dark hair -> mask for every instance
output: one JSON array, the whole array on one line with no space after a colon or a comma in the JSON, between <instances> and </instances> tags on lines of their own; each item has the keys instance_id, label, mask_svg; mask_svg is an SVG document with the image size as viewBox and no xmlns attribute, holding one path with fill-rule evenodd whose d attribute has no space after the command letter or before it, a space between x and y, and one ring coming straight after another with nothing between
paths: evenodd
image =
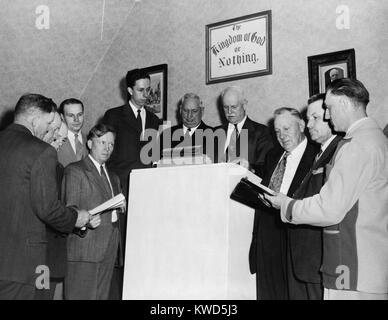
<instances>
[{"instance_id":1,"label":"dark hair","mask_svg":"<svg viewBox=\"0 0 388 320\"><path fill-rule=\"evenodd\" d=\"M133 87L136 83L137 80L142 79L150 79L150 77L148 73L143 70L145 69L134 69L129 71L128 70L126 77L126 81L127 87L133 88Z\"/></svg>"},{"instance_id":2,"label":"dark hair","mask_svg":"<svg viewBox=\"0 0 388 320\"><path fill-rule=\"evenodd\" d=\"M84 111L84 107L83 103L79 100L75 98L70 98L68 99L64 99L66 100L62 101L59 107L58 112L63 115L64 113L64 108L66 105L75 104L80 104L82 107L82 111Z\"/></svg>"},{"instance_id":3,"label":"dark hair","mask_svg":"<svg viewBox=\"0 0 388 320\"><path fill-rule=\"evenodd\" d=\"M15 117L38 110L45 113L49 113L57 111L57 106L52 99L51 99L39 94L30 94L30 93L21 96L17 103L15 107Z\"/></svg>"},{"instance_id":4,"label":"dark hair","mask_svg":"<svg viewBox=\"0 0 388 320\"><path fill-rule=\"evenodd\" d=\"M293 108L287 107L283 107L276 109L274 112L274 116L280 115L287 112L291 114L293 116L301 120L303 120L301 113L297 110Z\"/></svg>"},{"instance_id":5,"label":"dark hair","mask_svg":"<svg viewBox=\"0 0 388 320\"><path fill-rule=\"evenodd\" d=\"M325 100L325 95L327 94L323 93L319 93L314 95L309 98L307 103L308 105L320 100Z\"/></svg>"},{"instance_id":6,"label":"dark hair","mask_svg":"<svg viewBox=\"0 0 388 320\"><path fill-rule=\"evenodd\" d=\"M326 92L331 92L331 94L338 96L345 96L352 100L356 104L361 104L366 107L369 102L369 92L361 82L357 80L348 78L343 78L341 79L337 79L329 84Z\"/></svg>"},{"instance_id":7,"label":"dark hair","mask_svg":"<svg viewBox=\"0 0 388 320\"><path fill-rule=\"evenodd\" d=\"M89 132L87 136L87 140L91 140L93 138L98 138L104 135L109 132L113 133L114 136L116 136L116 132L112 126L102 123L98 123L100 124L95 125Z\"/></svg>"}]
</instances>

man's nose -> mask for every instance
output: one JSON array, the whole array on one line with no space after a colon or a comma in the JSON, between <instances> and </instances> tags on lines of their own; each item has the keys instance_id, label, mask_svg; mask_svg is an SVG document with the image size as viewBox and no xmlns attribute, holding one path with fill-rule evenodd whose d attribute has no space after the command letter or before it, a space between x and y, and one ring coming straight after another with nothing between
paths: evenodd
<instances>
[{"instance_id":1,"label":"man's nose","mask_svg":"<svg viewBox=\"0 0 388 320\"><path fill-rule=\"evenodd\" d=\"M330 113L329 109L326 108L325 110L324 117L325 120L329 120L331 117L330 118Z\"/></svg>"}]
</instances>

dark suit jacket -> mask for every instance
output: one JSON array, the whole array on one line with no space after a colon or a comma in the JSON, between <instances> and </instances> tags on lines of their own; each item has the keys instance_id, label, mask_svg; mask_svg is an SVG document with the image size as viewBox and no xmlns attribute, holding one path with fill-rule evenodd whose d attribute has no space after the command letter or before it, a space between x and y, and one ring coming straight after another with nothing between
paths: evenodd
<instances>
[{"instance_id":1,"label":"dark suit jacket","mask_svg":"<svg viewBox=\"0 0 388 320\"><path fill-rule=\"evenodd\" d=\"M293 273L301 281L313 283L321 283L320 269L322 262L322 228L306 225L289 225L288 230L288 239L291 250ZM343 137L337 136L329 145L321 155L319 159L313 163L312 167L309 171L299 187L291 196L296 199L303 199L318 194L325 181L326 173L325 166L331 159L336 149L338 143Z\"/></svg>"},{"instance_id":2,"label":"dark suit jacket","mask_svg":"<svg viewBox=\"0 0 388 320\"><path fill-rule=\"evenodd\" d=\"M212 161L214 161L214 148L211 150L207 150L207 138L205 130L209 130L213 133L213 128L207 125L202 121L196 130L190 138L191 139L185 141L183 131L183 125L177 125L167 129L163 131L160 137L160 142L161 158L163 149L168 148L174 148L178 146L188 146L201 145L202 147L203 154L207 154ZM166 139L169 135L170 137L169 141L166 141ZM201 129L203 131L200 133Z\"/></svg>"},{"instance_id":3,"label":"dark suit jacket","mask_svg":"<svg viewBox=\"0 0 388 320\"><path fill-rule=\"evenodd\" d=\"M0 133L0 222L0 279L23 283L28 283L35 286L36 270L39 265L46 265L47 242L46 233L46 224L61 232L68 233L73 230L77 217L77 212L71 208L65 208L58 198L58 192L56 176L57 154L55 149L48 144L33 136L25 126L13 124Z\"/></svg>"},{"instance_id":4,"label":"dark suit jacket","mask_svg":"<svg viewBox=\"0 0 388 320\"><path fill-rule=\"evenodd\" d=\"M90 210L104 202L112 198L111 190L105 186L103 179L95 166L89 157L77 162L73 163L66 167L62 185L62 199L66 204L81 207ZM104 258L109 241L114 227L111 221L111 211L101 214L101 225L95 229L88 229L86 236L82 238L78 235L74 234L70 234L67 241L68 253L68 261L99 262ZM112 172L108 170L109 178L111 182L114 194L115 195L121 192L119 178Z\"/></svg>"},{"instance_id":5,"label":"dark suit jacket","mask_svg":"<svg viewBox=\"0 0 388 320\"><path fill-rule=\"evenodd\" d=\"M124 193L127 198L128 186L128 178L132 169L151 167L153 163L145 163L140 160L140 150L147 142L140 141L140 132L137 127L136 118L129 104L128 104L108 110L105 114L103 119L104 123L111 125L116 131L115 148L107 164L108 167L119 176ZM154 114L146 109L146 118L145 129L151 129L158 130L160 119ZM157 137L155 134L154 141L157 146Z\"/></svg>"},{"instance_id":6,"label":"dark suit jacket","mask_svg":"<svg viewBox=\"0 0 388 320\"><path fill-rule=\"evenodd\" d=\"M249 261L251 273L257 273L258 298L262 299L287 299L287 257L287 225L281 222L279 211L262 205L255 212L252 241L249 254ZM309 143L307 145L289 189L287 195L290 196L294 193L311 167L318 150L317 146ZM284 151L279 145L268 153L264 167L264 174L262 183L268 187L272 175Z\"/></svg>"},{"instance_id":7,"label":"dark suit jacket","mask_svg":"<svg viewBox=\"0 0 388 320\"><path fill-rule=\"evenodd\" d=\"M257 175L262 175L262 168L264 164L266 153L274 146L273 141L268 129L266 126L253 121L248 117L247 118L242 128L248 130L248 161L251 167ZM219 160L224 158L224 147L225 141L222 142L218 140L215 144L216 148L216 162L220 162ZM216 133L220 128L224 132L226 137L228 126L228 124L225 124L214 129Z\"/></svg>"},{"instance_id":8,"label":"dark suit jacket","mask_svg":"<svg viewBox=\"0 0 388 320\"><path fill-rule=\"evenodd\" d=\"M67 270L67 248L66 244L67 240L67 234L59 232L52 228L47 225L47 238L48 242L47 253L47 265L50 270L50 278L64 278L66 274ZM61 191L61 185L64 172L64 168L58 161L57 166L57 182L59 194L59 199Z\"/></svg>"},{"instance_id":9,"label":"dark suit jacket","mask_svg":"<svg viewBox=\"0 0 388 320\"><path fill-rule=\"evenodd\" d=\"M58 161L65 167L69 164L75 162L79 161L78 160L74 151L68 139L67 139L58 151ZM88 150L86 146L86 141L87 141L86 137L82 132L83 146L83 158L87 156L88 154Z\"/></svg>"}]
</instances>

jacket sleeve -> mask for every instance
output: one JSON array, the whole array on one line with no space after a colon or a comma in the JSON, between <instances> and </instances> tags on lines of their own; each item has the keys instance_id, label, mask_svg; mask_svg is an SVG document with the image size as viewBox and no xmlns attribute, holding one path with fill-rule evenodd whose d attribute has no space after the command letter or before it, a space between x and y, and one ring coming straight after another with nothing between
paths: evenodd
<instances>
[{"instance_id":1,"label":"jacket sleeve","mask_svg":"<svg viewBox=\"0 0 388 320\"><path fill-rule=\"evenodd\" d=\"M78 216L77 211L73 208L65 207L58 198L57 167L57 155L55 149L51 147L47 147L35 161L31 170L30 180L30 196L33 212L45 223L52 228L60 232L69 233L73 230Z\"/></svg>"},{"instance_id":2,"label":"jacket sleeve","mask_svg":"<svg viewBox=\"0 0 388 320\"><path fill-rule=\"evenodd\" d=\"M369 182L373 179L375 172L376 151L356 144L349 143L348 145L344 145L338 153L335 159L335 163L329 175L328 180L322 188L319 194L302 200L295 200L289 199L282 205L281 216L283 221L286 222L286 218L292 213L292 219L291 223L298 224L308 224L316 226L324 227L337 224L341 222L347 213L357 201Z\"/></svg>"}]
</instances>

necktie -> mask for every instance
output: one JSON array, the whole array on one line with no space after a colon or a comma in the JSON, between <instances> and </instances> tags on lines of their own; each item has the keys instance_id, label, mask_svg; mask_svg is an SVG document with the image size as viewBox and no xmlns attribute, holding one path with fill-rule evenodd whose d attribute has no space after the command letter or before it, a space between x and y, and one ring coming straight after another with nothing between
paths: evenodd
<instances>
[{"instance_id":1,"label":"necktie","mask_svg":"<svg viewBox=\"0 0 388 320\"><path fill-rule=\"evenodd\" d=\"M322 148L321 148L318 154L317 154L315 158L315 162L318 161L318 160L322 154L323 152Z\"/></svg>"},{"instance_id":2,"label":"necktie","mask_svg":"<svg viewBox=\"0 0 388 320\"><path fill-rule=\"evenodd\" d=\"M190 141L191 139L191 134L190 136L191 128L187 128L186 132L184 136L184 140L186 141Z\"/></svg>"},{"instance_id":3,"label":"necktie","mask_svg":"<svg viewBox=\"0 0 388 320\"><path fill-rule=\"evenodd\" d=\"M78 134L76 134L78 133L74 134L75 138L75 149L76 157L78 161L82 159L83 155L83 146L79 139L78 138Z\"/></svg>"},{"instance_id":4,"label":"necktie","mask_svg":"<svg viewBox=\"0 0 388 320\"><path fill-rule=\"evenodd\" d=\"M239 135L238 131L237 124L234 124L234 129L231 135L231 136L227 150L226 149L227 162L230 162L236 159L239 155L239 144L238 146Z\"/></svg>"},{"instance_id":5,"label":"necktie","mask_svg":"<svg viewBox=\"0 0 388 320\"><path fill-rule=\"evenodd\" d=\"M105 188L110 191L112 198L114 195L114 194L108 179L103 166L101 164L100 169L100 174L104 182ZM117 214L115 210L113 211L112 212L112 222L118 221L117 220Z\"/></svg>"},{"instance_id":6,"label":"necktie","mask_svg":"<svg viewBox=\"0 0 388 320\"><path fill-rule=\"evenodd\" d=\"M276 192L279 192L283 179L286 167L288 153L285 153L281 160L278 164L273 173L270 180L269 187L271 189Z\"/></svg>"},{"instance_id":7,"label":"necktie","mask_svg":"<svg viewBox=\"0 0 388 320\"><path fill-rule=\"evenodd\" d=\"M141 111L139 108L137 111L137 119L136 117L137 126L140 132L142 131L142 124Z\"/></svg>"}]
</instances>

